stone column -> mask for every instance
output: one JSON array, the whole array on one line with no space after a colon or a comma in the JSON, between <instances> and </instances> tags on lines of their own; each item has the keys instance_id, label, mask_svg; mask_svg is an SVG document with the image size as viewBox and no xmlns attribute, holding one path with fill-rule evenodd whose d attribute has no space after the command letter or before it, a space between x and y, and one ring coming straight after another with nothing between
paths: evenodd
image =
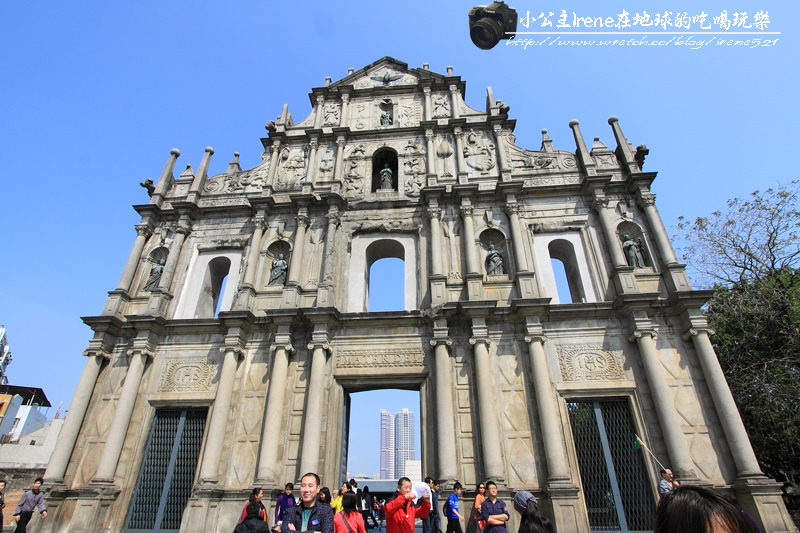
<instances>
[{"instance_id":1,"label":"stone column","mask_svg":"<svg viewBox=\"0 0 800 533\"><path fill-rule=\"evenodd\" d=\"M323 411L324 405L323 401L325 369L329 346L326 332L315 331L308 347L312 351L311 369L307 389L307 403L304 419L303 442L301 454L300 472L315 472L319 470L319 462Z\"/></svg>"},{"instance_id":2,"label":"stone column","mask_svg":"<svg viewBox=\"0 0 800 533\"><path fill-rule=\"evenodd\" d=\"M275 436L281 435L281 428L284 415L284 407L289 354L294 350L291 344L291 337L288 331L290 326L281 326L275 342L275 354L273 362L266 408L265 418L261 436L261 448L259 456L257 475L257 482L276 487L282 486L281 481L278 476L282 474L282 470L277 463L278 457L278 449L283 442Z\"/></svg>"},{"instance_id":3,"label":"stone column","mask_svg":"<svg viewBox=\"0 0 800 533\"><path fill-rule=\"evenodd\" d=\"M342 94L341 96L342 102L340 122L340 126L344 127L347 123L346 117L347 117L348 108L350 96L349 94Z\"/></svg>"},{"instance_id":4,"label":"stone column","mask_svg":"<svg viewBox=\"0 0 800 533\"><path fill-rule=\"evenodd\" d=\"M436 155L434 143L434 134L432 129L427 129L425 133L426 138L427 150L427 170L428 178L435 178L436 174L435 163Z\"/></svg>"},{"instance_id":5,"label":"stone column","mask_svg":"<svg viewBox=\"0 0 800 533\"><path fill-rule=\"evenodd\" d=\"M275 179L277 172L278 166L278 162L280 151L281 141L276 139L272 144L272 151L270 160L270 164L268 172L267 184L271 186L274 184Z\"/></svg>"},{"instance_id":6,"label":"stone column","mask_svg":"<svg viewBox=\"0 0 800 533\"><path fill-rule=\"evenodd\" d=\"M93 482L108 483L113 483L115 473L129 425L147 359L153 357L153 353L145 350L133 350L129 367L121 390L116 408L99 461Z\"/></svg>"},{"instance_id":7,"label":"stone column","mask_svg":"<svg viewBox=\"0 0 800 533\"><path fill-rule=\"evenodd\" d=\"M473 214L473 209L472 204L461 204L460 211L462 217L464 233L463 246L465 251L467 271L467 275L480 273L476 246L475 241Z\"/></svg>"},{"instance_id":8,"label":"stone column","mask_svg":"<svg viewBox=\"0 0 800 533\"><path fill-rule=\"evenodd\" d=\"M505 480L502 458L497 443L500 434L498 416L496 409L497 402L492 377L492 370L489 359L488 344L489 344L488 331L483 318L473 318L473 336L469 341L473 348L474 353L481 440L483 451L486 478L501 481Z\"/></svg>"},{"instance_id":9,"label":"stone column","mask_svg":"<svg viewBox=\"0 0 800 533\"><path fill-rule=\"evenodd\" d=\"M682 428L681 421L674 404L674 397L667 383L654 341L656 334L654 330L637 329L633 334L630 340L636 342L640 352L641 359L651 392L653 402L672 464L672 468L680 479L696 479L694 467Z\"/></svg>"},{"instance_id":10,"label":"stone column","mask_svg":"<svg viewBox=\"0 0 800 533\"><path fill-rule=\"evenodd\" d=\"M432 91L430 87L423 87L424 97L424 120L428 121L432 119L432 108L431 95Z\"/></svg>"},{"instance_id":11,"label":"stone column","mask_svg":"<svg viewBox=\"0 0 800 533\"><path fill-rule=\"evenodd\" d=\"M457 167L457 171L456 173L460 181L467 176L468 172L463 151L464 146L463 143L463 129L457 126L454 130L456 145Z\"/></svg>"},{"instance_id":12,"label":"stone column","mask_svg":"<svg viewBox=\"0 0 800 533\"><path fill-rule=\"evenodd\" d=\"M326 216L328 223L324 248L324 256L322 278L319 288L317 302L317 307L328 307L333 305L334 298L333 283L333 250L335 241L336 231L340 223L340 216L337 206L330 206L329 210Z\"/></svg>"},{"instance_id":13,"label":"stone column","mask_svg":"<svg viewBox=\"0 0 800 533\"><path fill-rule=\"evenodd\" d=\"M434 327L434 337L430 340L435 352L436 422L437 420L436 430L438 453L439 478L447 481L456 479L457 475L456 456L457 458L455 420L453 408L452 386L450 357L448 346L452 346L452 341L448 336L448 330L446 320L442 319L436 319Z\"/></svg>"},{"instance_id":14,"label":"stone column","mask_svg":"<svg viewBox=\"0 0 800 533\"><path fill-rule=\"evenodd\" d=\"M178 225L175 231L175 236L170 248L169 252L159 284L158 288L169 293L171 284L186 236L192 231L187 221L181 220Z\"/></svg>"},{"instance_id":15,"label":"stone column","mask_svg":"<svg viewBox=\"0 0 800 533\"><path fill-rule=\"evenodd\" d=\"M306 210L301 207L301 213L296 216L297 227L294 240L292 252L291 263L289 267L286 285L290 284L299 285L299 278L303 260L306 230L310 224L310 220L306 214Z\"/></svg>"},{"instance_id":16,"label":"stone column","mask_svg":"<svg viewBox=\"0 0 800 533\"><path fill-rule=\"evenodd\" d=\"M452 118L456 119L460 118L459 107L459 97L458 90L456 85L450 85L449 87L451 103Z\"/></svg>"},{"instance_id":17,"label":"stone column","mask_svg":"<svg viewBox=\"0 0 800 533\"><path fill-rule=\"evenodd\" d=\"M720 422L724 431L737 468L737 477L763 476L729 387L710 340L708 329L690 329L687 335L693 342L706 382L715 405Z\"/></svg>"},{"instance_id":18,"label":"stone column","mask_svg":"<svg viewBox=\"0 0 800 533\"><path fill-rule=\"evenodd\" d=\"M545 452L545 457L548 471L547 476L548 482L562 482L570 480L569 468L563 446L563 435L559 415L560 410L556 401L553 396L553 389L547 357L544 348L546 338L543 334L538 318L526 317L526 333L525 340L528 345L531 362L538 414L541 426L541 431Z\"/></svg>"},{"instance_id":19,"label":"stone column","mask_svg":"<svg viewBox=\"0 0 800 533\"><path fill-rule=\"evenodd\" d=\"M343 155L346 141L344 136L339 136L336 141L337 145L337 152L334 170L334 180L341 181L343 172Z\"/></svg>"},{"instance_id":20,"label":"stone column","mask_svg":"<svg viewBox=\"0 0 800 533\"><path fill-rule=\"evenodd\" d=\"M144 247L147 240L152 233L152 227L147 224L140 224L135 227L137 232L137 237L125 267L120 281L117 288L119 290L129 291L134 276Z\"/></svg>"},{"instance_id":21,"label":"stone column","mask_svg":"<svg viewBox=\"0 0 800 533\"><path fill-rule=\"evenodd\" d=\"M250 288L254 286L254 279L258 268L259 256L263 243L263 239L266 227L266 222L263 216L257 216L254 220L255 229L251 241L251 245L247 257L247 261L243 278L242 286Z\"/></svg>"},{"instance_id":22,"label":"stone column","mask_svg":"<svg viewBox=\"0 0 800 533\"><path fill-rule=\"evenodd\" d=\"M514 251L514 256L518 272L527 272L529 268L524 246L523 235L520 229L519 211L520 207L518 203L514 202L506 204L506 211L509 217L509 223Z\"/></svg>"},{"instance_id":23,"label":"stone column","mask_svg":"<svg viewBox=\"0 0 800 533\"><path fill-rule=\"evenodd\" d=\"M103 351L91 352L87 351L83 354L88 356L88 359L71 402L63 425L59 433L57 443L50 458L44 477L48 483L63 483L64 476L81 428L95 386L104 361L109 359L109 355Z\"/></svg>"},{"instance_id":24,"label":"stone column","mask_svg":"<svg viewBox=\"0 0 800 533\"><path fill-rule=\"evenodd\" d=\"M662 220L655 205L655 195L640 192L639 203L644 212L648 222L653 231L654 236L657 243L663 259L667 265L674 265L679 263L671 244Z\"/></svg>"},{"instance_id":25,"label":"stone column","mask_svg":"<svg viewBox=\"0 0 800 533\"><path fill-rule=\"evenodd\" d=\"M628 265L623 254L619 240L617 237L613 222L608 211L609 201L605 198L595 198L593 202L593 206L599 216L602 228L607 241L614 267L624 267Z\"/></svg>"},{"instance_id":26,"label":"stone column","mask_svg":"<svg viewBox=\"0 0 800 533\"><path fill-rule=\"evenodd\" d=\"M208 429L198 480L202 483L217 483L218 477L219 463L228 422L231 417L231 401L236 372L239 358L245 353L240 346L227 346L220 349L225 353Z\"/></svg>"},{"instance_id":27,"label":"stone column","mask_svg":"<svg viewBox=\"0 0 800 533\"><path fill-rule=\"evenodd\" d=\"M441 209L437 206L430 206L427 212L430 220L431 232L431 257L432 275L437 276L444 275L441 251L441 231L440 222L442 215Z\"/></svg>"},{"instance_id":28,"label":"stone column","mask_svg":"<svg viewBox=\"0 0 800 533\"><path fill-rule=\"evenodd\" d=\"M500 125L495 125L492 130L495 138L495 142L501 174L503 175L505 179L510 179L510 173L511 169L508 162L508 158L506 153L504 144L505 144L502 134L502 129Z\"/></svg>"},{"instance_id":29,"label":"stone column","mask_svg":"<svg viewBox=\"0 0 800 533\"><path fill-rule=\"evenodd\" d=\"M309 166L307 174L307 181L315 185L316 180L316 176L318 168L317 163L317 153L319 145L318 141L319 140L315 137L310 140Z\"/></svg>"},{"instance_id":30,"label":"stone column","mask_svg":"<svg viewBox=\"0 0 800 533\"><path fill-rule=\"evenodd\" d=\"M314 129L320 129L324 112L324 100L325 102L324 96L318 95L316 98L316 104L314 124Z\"/></svg>"}]
</instances>

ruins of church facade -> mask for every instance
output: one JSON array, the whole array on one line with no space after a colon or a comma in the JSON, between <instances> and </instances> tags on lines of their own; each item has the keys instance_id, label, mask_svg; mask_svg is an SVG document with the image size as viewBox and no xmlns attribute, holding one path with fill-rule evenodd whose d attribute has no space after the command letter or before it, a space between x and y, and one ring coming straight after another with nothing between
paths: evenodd
<instances>
[{"instance_id":1,"label":"ruins of church facade","mask_svg":"<svg viewBox=\"0 0 800 533\"><path fill-rule=\"evenodd\" d=\"M312 113L296 124L285 105L277 120L268 122L261 164L243 171L236 154L224 173L207 175L213 149L207 148L196 171L189 165L175 176L179 150L173 150L148 202L134 207L141 216L130 257L101 315L83 318L95 333L85 354L87 362L47 472L49 509L40 531L231 531L253 486L264 488L266 504L306 472L319 472L325 486L338 487L346 472L349 394L396 387L420 392L423 473L442 480L444 492L457 480L468 487L491 478L505 499L522 489L532 491L559 531L649 530L657 500L658 467L635 444L637 436L685 483L697 483L732 491L765 531L793 531L777 485L762 474L713 349L701 307L711 293L694 290L671 245L650 187L657 173L643 170L647 147L629 144L616 117L608 119L613 143L586 142L576 120L570 123L575 147L556 148L545 130L538 150L516 146L510 108L488 91L483 111L465 104L465 83L449 69L446 75L385 58L311 92ZM369 313L370 267L384 257L402 259L403 310Z\"/></svg>"}]
</instances>

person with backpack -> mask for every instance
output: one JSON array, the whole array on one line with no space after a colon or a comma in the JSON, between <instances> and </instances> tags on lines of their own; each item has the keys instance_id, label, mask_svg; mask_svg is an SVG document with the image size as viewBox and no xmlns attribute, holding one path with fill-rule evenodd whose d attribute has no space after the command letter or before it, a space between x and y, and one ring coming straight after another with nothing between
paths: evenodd
<instances>
[{"instance_id":1,"label":"person with backpack","mask_svg":"<svg viewBox=\"0 0 800 533\"><path fill-rule=\"evenodd\" d=\"M261 507L258 502L248 503L245 507L245 519L239 523L234 530L234 533L265 533L270 531L268 524L261 515Z\"/></svg>"},{"instance_id":2,"label":"person with backpack","mask_svg":"<svg viewBox=\"0 0 800 533\"><path fill-rule=\"evenodd\" d=\"M538 505L534 496L528 491L523 490L516 493L514 497L514 509L521 514L521 519L518 533L555 533L554 526L550 520L540 515Z\"/></svg>"},{"instance_id":3,"label":"person with backpack","mask_svg":"<svg viewBox=\"0 0 800 533\"><path fill-rule=\"evenodd\" d=\"M449 497L445 505L445 513L448 519L446 533L462 533L461 520L465 519L459 512L459 498L462 492L463 488L460 482L456 481L453 487L453 492Z\"/></svg>"},{"instance_id":4,"label":"person with backpack","mask_svg":"<svg viewBox=\"0 0 800 533\"><path fill-rule=\"evenodd\" d=\"M334 533L366 533L363 517L357 509L357 495L352 492L347 492L342 495L342 511L338 512L334 515Z\"/></svg>"}]
</instances>

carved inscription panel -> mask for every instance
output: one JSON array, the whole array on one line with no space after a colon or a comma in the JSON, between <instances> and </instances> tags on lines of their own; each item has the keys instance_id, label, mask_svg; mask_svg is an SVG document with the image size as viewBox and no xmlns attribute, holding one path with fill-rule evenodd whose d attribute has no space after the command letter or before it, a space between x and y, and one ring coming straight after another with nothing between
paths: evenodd
<instances>
[{"instance_id":1,"label":"carved inscription panel","mask_svg":"<svg viewBox=\"0 0 800 533\"><path fill-rule=\"evenodd\" d=\"M189 360L173 360L167 362L165 368L162 379L160 391L167 392L208 391L211 380L213 367L204 360L196 359Z\"/></svg>"},{"instance_id":2,"label":"carved inscription panel","mask_svg":"<svg viewBox=\"0 0 800 533\"><path fill-rule=\"evenodd\" d=\"M562 378L566 381L620 380L626 378L621 363L622 352L605 350L599 345L567 345L557 347Z\"/></svg>"},{"instance_id":3,"label":"carved inscription panel","mask_svg":"<svg viewBox=\"0 0 800 533\"><path fill-rule=\"evenodd\" d=\"M373 350L339 350L337 353L337 367L342 368L370 368L393 367L415 367L423 364L424 357L424 353L421 349L411 348L377 348Z\"/></svg>"}]
</instances>

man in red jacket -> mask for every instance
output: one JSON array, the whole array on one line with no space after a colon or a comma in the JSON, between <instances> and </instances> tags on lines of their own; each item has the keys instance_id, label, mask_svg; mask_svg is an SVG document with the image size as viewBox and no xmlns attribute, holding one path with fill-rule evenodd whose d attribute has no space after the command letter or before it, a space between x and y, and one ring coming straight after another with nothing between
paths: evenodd
<instances>
[{"instance_id":1,"label":"man in red jacket","mask_svg":"<svg viewBox=\"0 0 800 533\"><path fill-rule=\"evenodd\" d=\"M394 498L385 504L386 526L387 533L413 533L415 525L415 518L424 518L430 513L430 505L428 493L426 491L421 498L419 507L415 506L411 501L415 496L410 479L406 477L399 478L397 491Z\"/></svg>"}]
</instances>

